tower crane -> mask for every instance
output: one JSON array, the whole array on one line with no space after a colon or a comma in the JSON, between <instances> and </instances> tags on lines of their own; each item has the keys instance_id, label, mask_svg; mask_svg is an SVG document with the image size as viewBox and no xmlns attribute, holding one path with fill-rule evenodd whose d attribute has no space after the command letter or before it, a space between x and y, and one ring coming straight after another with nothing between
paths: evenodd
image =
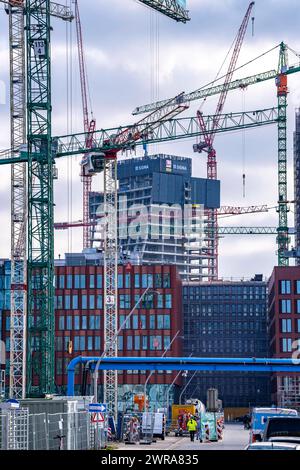
<instances>
[{"instance_id":1,"label":"tower crane","mask_svg":"<svg viewBox=\"0 0 300 470\"><path fill-rule=\"evenodd\" d=\"M249 6L239 29L233 52L226 77L223 89L220 94L215 116L214 123L211 133L206 130L202 112L198 109L197 116L204 134L204 141L194 145L194 151L200 153L203 151L207 151L207 179L217 179L217 160L216 151L214 147L214 143L215 135L214 131L218 126L220 117L224 107L228 92L228 86L231 81L237 62L242 45L247 29L253 7L256 2L251 2ZM218 256L217 217L217 211L213 209L207 210L208 222L208 230L210 230L212 236L209 237L208 246L208 280L210 281L218 278Z\"/></svg>"},{"instance_id":2,"label":"tower crane","mask_svg":"<svg viewBox=\"0 0 300 470\"><path fill-rule=\"evenodd\" d=\"M77 41L79 65L81 90L83 117L83 127L86 134L86 147L91 149L93 133L96 127L96 120L90 116L88 105L87 92L87 76L84 53L82 31L78 0L75 0L75 15L76 25ZM87 156L86 155L81 164L81 175L83 186L83 249L89 248L89 228L88 224L89 220L89 195L91 191L91 185L92 181L91 174L85 172L84 170Z\"/></svg>"},{"instance_id":3,"label":"tower crane","mask_svg":"<svg viewBox=\"0 0 300 470\"><path fill-rule=\"evenodd\" d=\"M26 248L27 202L26 177L26 166L22 163L16 162L11 168L11 305L10 328L10 363L9 386L9 398L25 398L26 392L26 332L27 310L27 271ZM8 1L0 0L0 2L5 4L5 9L9 17L9 52L10 74L11 146L15 155L19 152L19 147L26 142L26 118L25 75L25 49L24 26L24 0L12 0ZM50 2L50 15L68 21L74 19L71 10L66 6Z\"/></svg>"}]
</instances>

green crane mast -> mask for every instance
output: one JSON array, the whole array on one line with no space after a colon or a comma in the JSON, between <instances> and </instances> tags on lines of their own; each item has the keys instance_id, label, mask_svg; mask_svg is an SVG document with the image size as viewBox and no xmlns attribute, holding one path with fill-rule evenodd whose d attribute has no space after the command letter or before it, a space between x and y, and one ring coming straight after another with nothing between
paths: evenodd
<instances>
[{"instance_id":1,"label":"green crane mast","mask_svg":"<svg viewBox=\"0 0 300 470\"><path fill-rule=\"evenodd\" d=\"M28 314L27 327L27 396L41 396L54 391L54 269L53 190L53 158L51 150L51 71L50 48L50 0L26 0L27 75L27 117L28 167L28 295L27 310Z\"/></svg>"},{"instance_id":2,"label":"green crane mast","mask_svg":"<svg viewBox=\"0 0 300 470\"><path fill-rule=\"evenodd\" d=\"M285 44L281 42L280 51L278 74L276 81L278 102L278 209L279 219L277 240L278 248L278 266L289 266L289 259L286 255L289 243L288 224L287 170L287 95L288 91L287 82L287 77L286 72L288 68L287 48Z\"/></svg>"}]
</instances>

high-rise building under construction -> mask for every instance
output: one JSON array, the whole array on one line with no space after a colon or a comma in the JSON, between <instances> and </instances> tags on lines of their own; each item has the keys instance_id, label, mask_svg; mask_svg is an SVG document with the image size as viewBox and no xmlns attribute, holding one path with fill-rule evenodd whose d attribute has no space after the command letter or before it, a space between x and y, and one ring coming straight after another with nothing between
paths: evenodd
<instances>
[{"instance_id":1,"label":"high-rise building under construction","mask_svg":"<svg viewBox=\"0 0 300 470\"><path fill-rule=\"evenodd\" d=\"M134 264L173 264L177 266L182 279L193 280L205 280L207 276L207 252L206 245L208 237L213 235L205 231L205 209L218 209L220 205L220 181L192 177L192 159L159 154L120 161L118 165L119 199L119 231L120 251L123 256ZM93 192L90 196L90 215L91 221L101 220L101 204L103 200L103 193ZM93 224L91 245L95 247L100 238L97 226ZM124 215L126 222L124 225Z\"/></svg>"}]
</instances>

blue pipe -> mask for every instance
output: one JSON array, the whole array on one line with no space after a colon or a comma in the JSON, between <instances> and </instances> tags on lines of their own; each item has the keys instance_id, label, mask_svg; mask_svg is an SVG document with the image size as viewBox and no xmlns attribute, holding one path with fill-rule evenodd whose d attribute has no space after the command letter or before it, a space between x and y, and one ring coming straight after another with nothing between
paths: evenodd
<instances>
[{"instance_id":1,"label":"blue pipe","mask_svg":"<svg viewBox=\"0 0 300 470\"><path fill-rule=\"evenodd\" d=\"M68 366L68 396L74 396L75 368L78 364L96 363L101 359L98 369L102 370L188 370L193 371L197 370L222 371L283 372L300 372L300 360L288 359L250 358L221 358L165 357L122 357L112 358L88 357L78 356L71 361Z\"/></svg>"}]
</instances>

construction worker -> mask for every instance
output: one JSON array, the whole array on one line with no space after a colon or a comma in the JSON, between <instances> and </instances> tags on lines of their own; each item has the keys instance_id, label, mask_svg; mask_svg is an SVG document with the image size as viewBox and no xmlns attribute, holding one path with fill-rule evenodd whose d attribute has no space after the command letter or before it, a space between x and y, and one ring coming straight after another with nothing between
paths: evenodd
<instances>
[{"instance_id":1,"label":"construction worker","mask_svg":"<svg viewBox=\"0 0 300 470\"><path fill-rule=\"evenodd\" d=\"M194 442L195 435L197 428L197 422L193 416L191 416L188 421L187 424L187 429L190 434L190 438L191 442Z\"/></svg>"}]
</instances>

